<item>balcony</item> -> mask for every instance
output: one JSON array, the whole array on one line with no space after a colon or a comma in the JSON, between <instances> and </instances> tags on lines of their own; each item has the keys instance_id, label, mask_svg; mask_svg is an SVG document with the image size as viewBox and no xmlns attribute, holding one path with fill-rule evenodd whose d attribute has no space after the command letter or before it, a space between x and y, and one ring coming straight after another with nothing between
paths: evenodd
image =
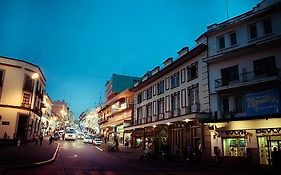
<instances>
[{"instance_id":1,"label":"balcony","mask_svg":"<svg viewBox=\"0 0 281 175\"><path fill-rule=\"evenodd\" d=\"M33 86L28 84L24 84L23 89L23 90L31 92L33 92Z\"/></svg>"},{"instance_id":2,"label":"balcony","mask_svg":"<svg viewBox=\"0 0 281 175\"><path fill-rule=\"evenodd\" d=\"M103 124L109 121L107 120L109 119L100 119L98 123L99 123L99 125Z\"/></svg>"},{"instance_id":3,"label":"balcony","mask_svg":"<svg viewBox=\"0 0 281 175\"><path fill-rule=\"evenodd\" d=\"M31 108L31 104L29 103L25 103L23 102L21 106L25 108L29 108L30 109Z\"/></svg>"},{"instance_id":4,"label":"balcony","mask_svg":"<svg viewBox=\"0 0 281 175\"><path fill-rule=\"evenodd\" d=\"M263 70L262 70L258 72L245 72L241 74L234 75L227 78L223 78L215 80L215 90L216 92L234 89L237 88L249 86L253 86L257 84L269 83L271 82L280 81L280 69L275 67L274 67Z\"/></svg>"},{"instance_id":5,"label":"balcony","mask_svg":"<svg viewBox=\"0 0 281 175\"><path fill-rule=\"evenodd\" d=\"M185 114L190 114L200 112L200 103L193 103L195 104L191 104L185 107Z\"/></svg>"}]
</instances>

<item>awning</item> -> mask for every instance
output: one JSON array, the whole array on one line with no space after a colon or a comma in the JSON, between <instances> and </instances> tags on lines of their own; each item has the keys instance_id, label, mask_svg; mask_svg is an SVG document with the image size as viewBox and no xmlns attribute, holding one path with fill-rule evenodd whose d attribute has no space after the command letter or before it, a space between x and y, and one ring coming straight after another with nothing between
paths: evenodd
<instances>
[{"instance_id":1,"label":"awning","mask_svg":"<svg viewBox=\"0 0 281 175\"><path fill-rule=\"evenodd\" d=\"M124 128L124 131L127 131L140 128L151 127L154 125L158 125L165 124L169 122L171 123L175 122L184 121L196 121L196 118L203 116L201 115L205 116L207 114L189 114L191 115L186 115L178 117L171 118L159 121L147 123L139 125L132 126Z\"/></svg>"}]
</instances>

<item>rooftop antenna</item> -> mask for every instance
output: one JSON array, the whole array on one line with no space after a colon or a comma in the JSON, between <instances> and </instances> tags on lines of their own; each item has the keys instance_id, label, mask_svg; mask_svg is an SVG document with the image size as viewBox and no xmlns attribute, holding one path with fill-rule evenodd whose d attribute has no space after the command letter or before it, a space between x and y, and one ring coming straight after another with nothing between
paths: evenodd
<instances>
[{"instance_id":1,"label":"rooftop antenna","mask_svg":"<svg viewBox=\"0 0 281 175\"><path fill-rule=\"evenodd\" d=\"M229 19L228 8L228 0L224 1L226 2L226 13L227 21Z\"/></svg>"}]
</instances>

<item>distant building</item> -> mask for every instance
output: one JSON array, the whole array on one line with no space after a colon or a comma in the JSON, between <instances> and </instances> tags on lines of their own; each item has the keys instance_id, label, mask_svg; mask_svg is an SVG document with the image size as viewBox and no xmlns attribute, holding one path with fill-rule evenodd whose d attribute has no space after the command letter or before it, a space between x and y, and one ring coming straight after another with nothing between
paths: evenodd
<instances>
[{"instance_id":1,"label":"distant building","mask_svg":"<svg viewBox=\"0 0 281 175\"><path fill-rule=\"evenodd\" d=\"M55 118L52 114L51 109L53 104L50 97L48 96L46 92L45 91L43 98L43 105L44 105L42 109L41 126L41 131L44 136L51 132L53 132L56 126L54 118Z\"/></svg>"},{"instance_id":2,"label":"distant building","mask_svg":"<svg viewBox=\"0 0 281 175\"><path fill-rule=\"evenodd\" d=\"M105 93L106 101L110 100L110 99L124 90L128 88L134 87L133 86L135 81L139 80L141 78L137 77L123 75L113 74L111 79L106 82L105 89Z\"/></svg>"},{"instance_id":3,"label":"distant building","mask_svg":"<svg viewBox=\"0 0 281 175\"><path fill-rule=\"evenodd\" d=\"M5 57L0 57L0 125L0 138L2 138L5 132L11 138L15 137L19 137L24 140L29 139L27 140L33 139L35 133L40 134L41 118L42 112L41 112L43 97L43 93L45 90L45 86L46 80L43 73L40 68L40 67L31 63L21 60Z\"/></svg>"},{"instance_id":4,"label":"distant building","mask_svg":"<svg viewBox=\"0 0 281 175\"><path fill-rule=\"evenodd\" d=\"M95 107L97 108L94 108L87 110L81 114L79 118L80 124L80 126L82 126L84 131L86 131L90 134L94 134L99 135L100 132L99 123L98 124L99 120L98 112L100 109L100 107Z\"/></svg>"},{"instance_id":5,"label":"distant building","mask_svg":"<svg viewBox=\"0 0 281 175\"><path fill-rule=\"evenodd\" d=\"M118 143L123 144L126 139L131 141L131 135L124 132L124 128L131 125L132 121L133 109L133 95L134 93L129 89L125 89L117 95L116 95L112 98L106 102L105 106L104 106L98 111L100 120L99 119L100 130L100 134L104 139L105 141L114 142L118 139Z\"/></svg>"},{"instance_id":6,"label":"distant building","mask_svg":"<svg viewBox=\"0 0 281 175\"><path fill-rule=\"evenodd\" d=\"M62 100L63 101L57 100L59 101L53 101L52 109L51 109L53 114L55 117L56 123L57 125L55 129L57 130L64 129L65 129L66 125L67 125L66 121L68 121L68 116L67 118L69 111L69 109L67 104L66 101Z\"/></svg>"},{"instance_id":7,"label":"distant building","mask_svg":"<svg viewBox=\"0 0 281 175\"><path fill-rule=\"evenodd\" d=\"M208 57L206 60L209 70L210 106L212 115L211 120L206 121L212 130L211 135L211 152L214 157L216 150L220 150L220 153L223 157L224 163L230 164L235 162L236 166L247 165L271 165L271 154L275 146L280 152L281 146L281 105L280 101L281 79L281 0L264 0L250 11L221 23L208 26L208 30L197 39L198 44L203 43L207 43L208 47Z\"/></svg>"}]
</instances>

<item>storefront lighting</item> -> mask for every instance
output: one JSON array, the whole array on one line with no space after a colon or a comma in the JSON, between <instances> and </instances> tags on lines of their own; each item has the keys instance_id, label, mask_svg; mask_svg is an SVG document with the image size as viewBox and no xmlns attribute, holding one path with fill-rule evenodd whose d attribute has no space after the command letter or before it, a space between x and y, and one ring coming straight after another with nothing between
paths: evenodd
<instances>
[{"instance_id":1,"label":"storefront lighting","mask_svg":"<svg viewBox=\"0 0 281 175\"><path fill-rule=\"evenodd\" d=\"M168 126L172 124L169 122L165 124L169 125Z\"/></svg>"},{"instance_id":2,"label":"storefront lighting","mask_svg":"<svg viewBox=\"0 0 281 175\"><path fill-rule=\"evenodd\" d=\"M154 125L153 124L153 128L156 128L158 126Z\"/></svg>"},{"instance_id":3,"label":"storefront lighting","mask_svg":"<svg viewBox=\"0 0 281 175\"><path fill-rule=\"evenodd\" d=\"M182 120L185 121L187 123L192 120L188 119L184 119L186 120Z\"/></svg>"}]
</instances>

